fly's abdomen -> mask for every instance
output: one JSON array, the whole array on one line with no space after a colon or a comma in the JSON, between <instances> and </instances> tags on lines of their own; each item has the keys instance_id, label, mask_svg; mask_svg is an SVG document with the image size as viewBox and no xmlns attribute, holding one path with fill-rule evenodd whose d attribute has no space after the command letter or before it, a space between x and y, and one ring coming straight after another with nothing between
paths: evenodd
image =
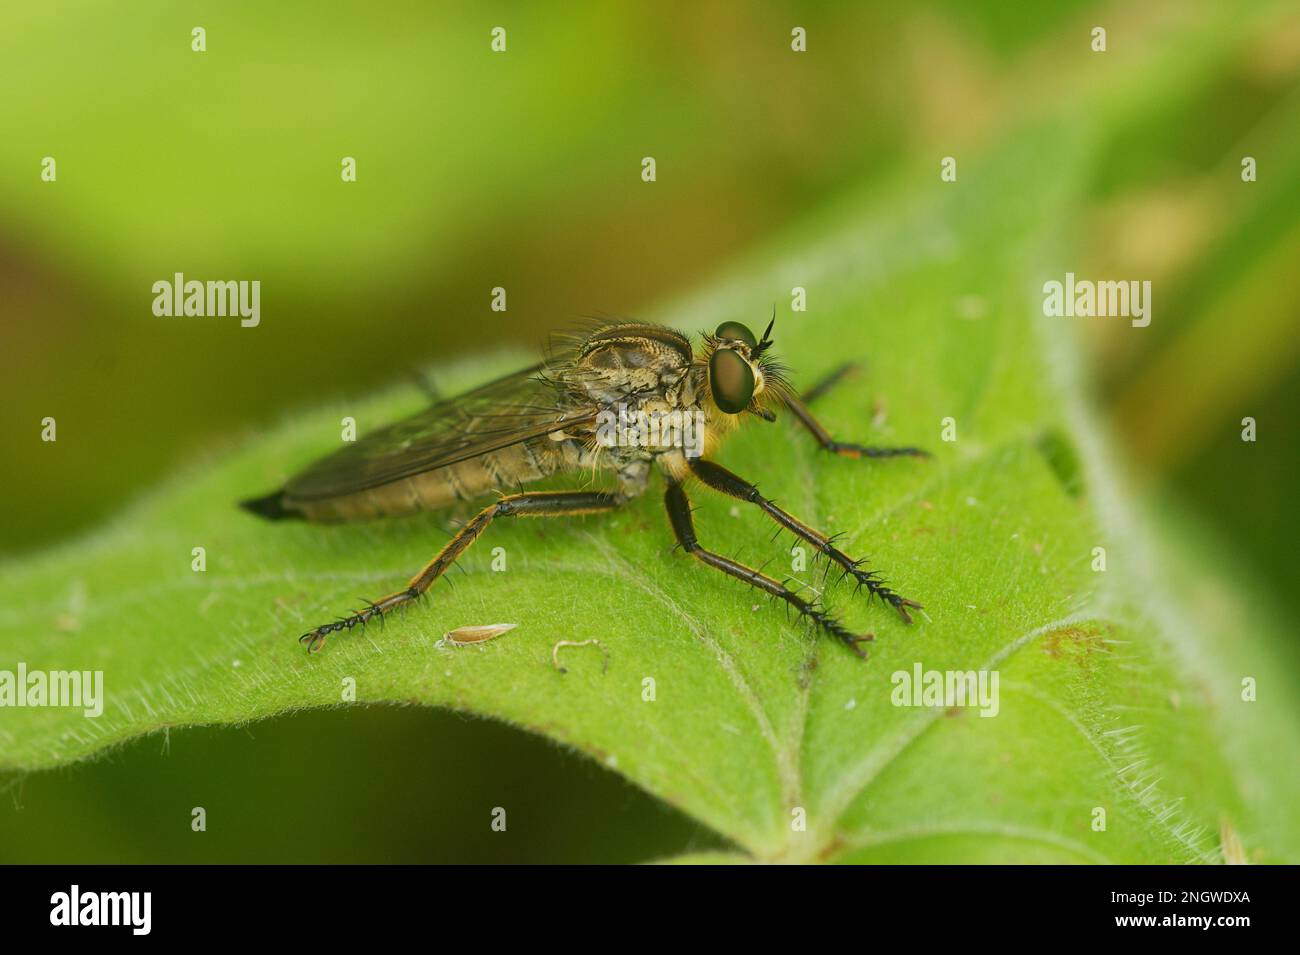
<instances>
[{"instance_id":1,"label":"fly's abdomen","mask_svg":"<svg viewBox=\"0 0 1300 955\"><path fill-rule=\"evenodd\" d=\"M504 491L548 477L563 466L565 457L560 444L544 438L525 442L383 485L339 496L314 499L300 499L293 496L291 484L282 495L281 503L284 508L314 522L329 523L361 521L442 509L498 491Z\"/></svg>"}]
</instances>

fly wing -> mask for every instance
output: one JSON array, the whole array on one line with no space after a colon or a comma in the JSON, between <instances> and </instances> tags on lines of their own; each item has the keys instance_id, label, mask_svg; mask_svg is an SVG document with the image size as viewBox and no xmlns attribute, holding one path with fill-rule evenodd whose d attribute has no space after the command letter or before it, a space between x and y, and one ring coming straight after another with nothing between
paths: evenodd
<instances>
[{"instance_id":1,"label":"fly wing","mask_svg":"<svg viewBox=\"0 0 1300 955\"><path fill-rule=\"evenodd\" d=\"M546 366L539 364L489 383L457 397L440 401L419 413L373 433L308 467L285 486L285 494L299 500L318 500L366 490L444 467L570 427L595 422L598 410L594 404L573 405L572 393L545 376Z\"/></svg>"}]
</instances>

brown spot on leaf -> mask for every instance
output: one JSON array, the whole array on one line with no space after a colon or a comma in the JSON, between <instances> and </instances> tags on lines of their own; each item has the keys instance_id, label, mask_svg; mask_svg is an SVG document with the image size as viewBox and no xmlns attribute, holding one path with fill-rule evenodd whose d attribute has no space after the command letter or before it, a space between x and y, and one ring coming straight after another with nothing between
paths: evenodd
<instances>
[{"instance_id":1,"label":"brown spot on leaf","mask_svg":"<svg viewBox=\"0 0 1300 955\"><path fill-rule=\"evenodd\" d=\"M1106 632L1102 627L1074 625L1056 629L1045 634L1042 639L1042 649L1048 655L1054 658L1069 655L1082 659L1096 652L1108 650L1105 642Z\"/></svg>"}]
</instances>

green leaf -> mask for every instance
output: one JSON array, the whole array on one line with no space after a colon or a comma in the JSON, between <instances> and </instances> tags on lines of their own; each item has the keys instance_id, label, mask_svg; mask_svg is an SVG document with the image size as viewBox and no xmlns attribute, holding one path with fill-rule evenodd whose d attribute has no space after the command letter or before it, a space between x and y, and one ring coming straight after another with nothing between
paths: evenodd
<instances>
[{"instance_id":1,"label":"green leaf","mask_svg":"<svg viewBox=\"0 0 1300 955\"><path fill-rule=\"evenodd\" d=\"M341 705L352 681L358 702L432 704L501 718L579 749L728 837L740 856L763 860L1156 862L1219 861L1224 831L1239 836L1250 859L1296 861L1300 854L1289 798L1297 789L1296 687L1283 685L1262 624L1250 642L1183 618L1163 582L1160 551L1136 520L1073 384L1072 328L1041 315L1041 283L1071 267L1062 234L1098 147L1085 123L1031 125L980 162L962 162L960 184L912 184L901 202L861 196L816 219L699 294L657 316L691 330L760 317L802 285L810 308L777 320L777 348L805 385L848 358L867 366L816 406L831 432L849 441L928 445L936 459L856 462L824 455L789 421L750 424L719 457L809 524L834 532L927 612L910 627L815 564L791 575L820 590L852 627L877 633L867 663L787 617L782 609L674 550L657 491L610 517L497 523L427 600L378 629L336 638L312 657L295 640L306 629L403 583L445 540L454 514L342 528L263 523L234 507L338 444L341 416L353 415L364 433L420 406L410 389L300 416L238 448L226 449L142 501L97 535L3 567L0 662L40 670L103 670L106 702L98 719L61 707L0 710L0 769L27 770L66 764L141 734L181 725L246 722L294 709ZM785 575L794 543L753 509L694 489L697 526L704 545ZM894 705L894 674L927 671L997 671L998 712ZM436 371L443 388L465 387L524 361L512 355ZM479 647L440 646L445 630L487 623L518 623L517 629ZM564 675L551 665L555 642L595 639L606 649L566 648ZM1258 702L1242 701L1242 678L1258 680ZM206 549L206 572L191 570L192 548ZM1107 572L1092 570L1094 547L1107 549ZM957 441L939 440L945 418L955 422ZM506 571L490 567L496 547L505 549Z\"/></svg>"}]
</instances>

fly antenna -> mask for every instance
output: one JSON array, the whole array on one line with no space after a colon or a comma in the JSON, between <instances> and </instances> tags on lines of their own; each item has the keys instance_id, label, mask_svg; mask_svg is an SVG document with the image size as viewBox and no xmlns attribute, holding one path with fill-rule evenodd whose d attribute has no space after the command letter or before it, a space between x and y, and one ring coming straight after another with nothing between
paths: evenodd
<instances>
[{"instance_id":1,"label":"fly antenna","mask_svg":"<svg viewBox=\"0 0 1300 955\"><path fill-rule=\"evenodd\" d=\"M775 322L775 317L776 310L774 304L772 318L764 332L761 340L754 350L755 357L760 355L773 344L770 336Z\"/></svg>"}]
</instances>

